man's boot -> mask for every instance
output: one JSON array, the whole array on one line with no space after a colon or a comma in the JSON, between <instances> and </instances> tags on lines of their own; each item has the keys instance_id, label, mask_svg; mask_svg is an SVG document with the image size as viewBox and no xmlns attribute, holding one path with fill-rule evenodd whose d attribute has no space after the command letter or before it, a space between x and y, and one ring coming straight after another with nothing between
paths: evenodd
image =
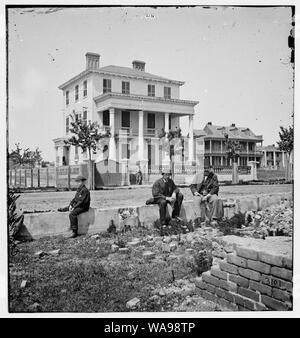
<instances>
[{"instance_id":1,"label":"man's boot","mask_svg":"<svg viewBox=\"0 0 300 338\"><path fill-rule=\"evenodd\" d=\"M78 232L76 230L72 230L72 233L68 238L72 239L70 238L76 238L78 236Z\"/></svg>"}]
</instances>

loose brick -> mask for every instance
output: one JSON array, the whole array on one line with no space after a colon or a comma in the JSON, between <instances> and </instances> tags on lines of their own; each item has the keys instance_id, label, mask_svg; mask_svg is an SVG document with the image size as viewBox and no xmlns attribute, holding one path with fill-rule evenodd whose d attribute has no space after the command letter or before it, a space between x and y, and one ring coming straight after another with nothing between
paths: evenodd
<instances>
[{"instance_id":1,"label":"loose brick","mask_svg":"<svg viewBox=\"0 0 300 338\"><path fill-rule=\"evenodd\" d=\"M220 262L220 264L219 265L221 270L227 272L234 274L237 274L238 273L238 269L237 266L224 262Z\"/></svg>"},{"instance_id":2,"label":"loose brick","mask_svg":"<svg viewBox=\"0 0 300 338\"><path fill-rule=\"evenodd\" d=\"M228 276L227 272L222 271L218 268L216 267L212 267L210 271L212 276L214 276L221 279L227 280L227 274Z\"/></svg>"},{"instance_id":3,"label":"loose brick","mask_svg":"<svg viewBox=\"0 0 300 338\"><path fill-rule=\"evenodd\" d=\"M236 249L236 252L237 256L238 256L249 259L256 260L258 259L258 252L251 249L238 246Z\"/></svg>"},{"instance_id":4,"label":"loose brick","mask_svg":"<svg viewBox=\"0 0 300 338\"><path fill-rule=\"evenodd\" d=\"M237 256L234 254L228 254L227 257L227 261L228 263L236 265L240 267L245 267L246 269L247 265L247 260L244 258Z\"/></svg>"},{"instance_id":5,"label":"loose brick","mask_svg":"<svg viewBox=\"0 0 300 338\"><path fill-rule=\"evenodd\" d=\"M269 309L270 308L274 310L285 311L288 309L288 306L282 302L268 296L264 295L262 295L261 298L262 303L266 305Z\"/></svg>"},{"instance_id":6,"label":"loose brick","mask_svg":"<svg viewBox=\"0 0 300 338\"><path fill-rule=\"evenodd\" d=\"M262 283L268 285L272 287L277 288L291 292L292 292L292 283L269 275L262 275L261 280Z\"/></svg>"},{"instance_id":7,"label":"loose brick","mask_svg":"<svg viewBox=\"0 0 300 338\"><path fill-rule=\"evenodd\" d=\"M278 256L272 255L268 253L263 252L259 252L258 255L259 260L263 262L268 264L277 266L282 267L283 265L283 258L282 256Z\"/></svg>"},{"instance_id":8,"label":"loose brick","mask_svg":"<svg viewBox=\"0 0 300 338\"><path fill-rule=\"evenodd\" d=\"M207 283L219 287L219 279L213 276L211 276L209 271L202 274L202 280Z\"/></svg>"},{"instance_id":9,"label":"loose brick","mask_svg":"<svg viewBox=\"0 0 300 338\"><path fill-rule=\"evenodd\" d=\"M260 273L249 269L245 269L240 267L239 269L238 267L238 273L242 276L246 278L258 281L260 281L261 277L261 275Z\"/></svg>"},{"instance_id":10,"label":"loose brick","mask_svg":"<svg viewBox=\"0 0 300 338\"><path fill-rule=\"evenodd\" d=\"M238 293L243 296L251 299L258 302L259 300L259 294L254 291L252 291L252 290L241 287L238 288Z\"/></svg>"},{"instance_id":11,"label":"loose brick","mask_svg":"<svg viewBox=\"0 0 300 338\"><path fill-rule=\"evenodd\" d=\"M272 297L282 301L285 302L291 302L292 299L292 295L285 291L279 289L273 288L272 293Z\"/></svg>"},{"instance_id":12,"label":"loose brick","mask_svg":"<svg viewBox=\"0 0 300 338\"><path fill-rule=\"evenodd\" d=\"M145 251L147 252L144 252L142 256L144 257L142 258L149 260L154 258L155 257L155 253L150 251Z\"/></svg>"},{"instance_id":13,"label":"loose brick","mask_svg":"<svg viewBox=\"0 0 300 338\"><path fill-rule=\"evenodd\" d=\"M218 297L215 295L207 291L203 290L202 289L201 296L204 298L210 301L216 302L218 301Z\"/></svg>"},{"instance_id":14,"label":"loose brick","mask_svg":"<svg viewBox=\"0 0 300 338\"><path fill-rule=\"evenodd\" d=\"M119 248L118 252L121 254L125 254L129 253L129 249L127 248Z\"/></svg>"},{"instance_id":15,"label":"loose brick","mask_svg":"<svg viewBox=\"0 0 300 338\"><path fill-rule=\"evenodd\" d=\"M286 257L284 257L283 260L283 267L289 269L293 269L293 262L292 258Z\"/></svg>"},{"instance_id":16,"label":"loose brick","mask_svg":"<svg viewBox=\"0 0 300 338\"><path fill-rule=\"evenodd\" d=\"M243 277L235 275L229 274L229 281L233 281L231 282L235 283L240 286L247 287L249 286L249 280Z\"/></svg>"},{"instance_id":17,"label":"loose brick","mask_svg":"<svg viewBox=\"0 0 300 338\"><path fill-rule=\"evenodd\" d=\"M268 264L262 262L250 260L248 260L247 263L248 268L265 274L270 274L271 268L272 267Z\"/></svg>"},{"instance_id":18,"label":"loose brick","mask_svg":"<svg viewBox=\"0 0 300 338\"><path fill-rule=\"evenodd\" d=\"M236 292L237 290L237 284L231 281L220 280L220 287L228 291Z\"/></svg>"},{"instance_id":19,"label":"loose brick","mask_svg":"<svg viewBox=\"0 0 300 338\"><path fill-rule=\"evenodd\" d=\"M272 289L271 287L261 283L250 280L249 285L250 289L257 291L263 294L265 294L271 296L272 294Z\"/></svg>"},{"instance_id":20,"label":"loose brick","mask_svg":"<svg viewBox=\"0 0 300 338\"><path fill-rule=\"evenodd\" d=\"M272 267L271 270L271 274L275 276L285 280L292 281L292 271L284 268L274 267Z\"/></svg>"}]
</instances>

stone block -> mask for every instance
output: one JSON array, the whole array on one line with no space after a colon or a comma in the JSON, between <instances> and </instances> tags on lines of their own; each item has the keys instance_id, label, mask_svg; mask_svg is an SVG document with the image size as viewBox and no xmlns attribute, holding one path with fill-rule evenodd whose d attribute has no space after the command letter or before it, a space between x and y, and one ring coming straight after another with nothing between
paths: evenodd
<instances>
[{"instance_id":1,"label":"stone block","mask_svg":"<svg viewBox=\"0 0 300 338\"><path fill-rule=\"evenodd\" d=\"M250 299L245 299L244 301L244 305L246 309L253 311L255 310L255 301L254 301Z\"/></svg>"},{"instance_id":2,"label":"stone block","mask_svg":"<svg viewBox=\"0 0 300 338\"><path fill-rule=\"evenodd\" d=\"M259 282L257 282L250 280L249 283L249 288L256 291L260 292L261 294L265 294L271 296L272 294L272 288L270 286L263 284Z\"/></svg>"},{"instance_id":3,"label":"stone block","mask_svg":"<svg viewBox=\"0 0 300 338\"><path fill-rule=\"evenodd\" d=\"M209 271L202 273L202 280L207 283L210 284L215 285L213 286L219 287L219 285L220 283L218 278L211 276L210 272Z\"/></svg>"},{"instance_id":4,"label":"stone block","mask_svg":"<svg viewBox=\"0 0 300 338\"><path fill-rule=\"evenodd\" d=\"M265 305L259 302L257 302L256 301L255 306L256 311L267 311L268 309Z\"/></svg>"},{"instance_id":5,"label":"stone block","mask_svg":"<svg viewBox=\"0 0 300 338\"><path fill-rule=\"evenodd\" d=\"M194 280L194 282L195 286L201 289L205 289L205 284L202 279L201 277L196 277Z\"/></svg>"},{"instance_id":6,"label":"stone block","mask_svg":"<svg viewBox=\"0 0 300 338\"><path fill-rule=\"evenodd\" d=\"M259 294L256 292L249 289L243 288L244 287L239 287L238 289L238 293L243 296L247 298L251 299L258 302L259 300Z\"/></svg>"},{"instance_id":7,"label":"stone block","mask_svg":"<svg viewBox=\"0 0 300 338\"><path fill-rule=\"evenodd\" d=\"M229 277L229 281L233 281L231 282L235 283L240 286L245 287L247 288L249 285L249 279L239 276L230 274Z\"/></svg>"},{"instance_id":8,"label":"stone block","mask_svg":"<svg viewBox=\"0 0 300 338\"><path fill-rule=\"evenodd\" d=\"M276 277L278 277L285 280L292 281L293 275L292 271L288 269L276 267L272 267L271 270L271 274Z\"/></svg>"},{"instance_id":9,"label":"stone block","mask_svg":"<svg viewBox=\"0 0 300 338\"><path fill-rule=\"evenodd\" d=\"M220 280L220 287L228 291L235 292L237 291L237 284L231 281Z\"/></svg>"},{"instance_id":10,"label":"stone block","mask_svg":"<svg viewBox=\"0 0 300 338\"><path fill-rule=\"evenodd\" d=\"M275 288L273 288L272 291L272 297L277 299L283 302L291 302L292 300L292 295L289 293L285 291Z\"/></svg>"},{"instance_id":11,"label":"stone block","mask_svg":"<svg viewBox=\"0 0 300 338\"><path fill-rule=\"evenodd\" d=\"M277 266L282 267L283 265L283 256L277 255L273 255L269 253L263 252L259 252L258 255L259 260L263 262L268 264Z\"/></svg>"},{"instance_id":12,"label":"stone block","mask_svg":"<svg viewBox=\"0 0 300 338\"><path fill-rule=\"evenodd\" d=\"M248 279L257 280L255 281L260 281L261 277L261 275L260 273L253 270L241 268L242 267L238 268L238 273L242 276Z\"/></svg>"},{"instance_id":13,"label":"stone block","mask_svg":"<svg viewBox=\"0 0 300 338\"><path fill-rule=\"evenodd\" d=\"M217 278L227 280L227 277L228 273L220 270L220 269L216 267L212 267L210 271L211 275L217 277Z\"/></svg>"},{"instance_id":14,"label":"stone block","mask_svg":"<svg viewBox=\"0 0 300 338\"><path fill-rule=\"evenodd\" d=\"M293 269L293 262L292 258L288 257L283 257L283 267L289 269Z\"/></svg>"},{"instance_id":15,"label":"stone block","mask_svg":"<svg viewBox=\"0 0 300 338\"><path fill-rule=\"evenodd\" d=\"M269 275L265 275L263 274L261 278L261 282L274 288L282 289L283 290L287 290L288 292L292 292L292 283L275 277Z\"/></svg>"},{"instance_id":16,"label":"stone block","mask_svg":"<svg viewBox=\"0 0 300 338\"><path fill-rule=\"evenodd\" d=\"M220 264L219 265L221 270L232 274L236 274L238 273L238 269L235 265L224 262L220 262Z\"/></svg>"},{"instance_id":17,"label":"stone block","mask_svg":"<svg viewBox=\"0 0 300 338\"><path fill-rule=\"evenodd\" d=\"M261 302L267 307L273 310L283 311L287 311L288 310L288 306L284 303L280 301L265 295L262 295L261 298Z\"/></svg>"},{"instance_id":18,"label":"stone block","mask_svg":"<svg viewBox=\"0 0 300 338\"><path fill-rule=\"evenodd\" d=\"M220 288L215 288L215 292L218 297L223 298L224 298L224 290Z\"/></svg>"},{"instance_id":19,"label":"stone block","mask_svg":"<svg viewBox=\"0 0 300 338\"><path fill-rule=\"evenodd\" d=\"M213 302L217 302L218 301L218 297L216 295L205 290L202 290L201 295L204 298L208 300Z\"/></svg>"},{"instance_id":20,"label":"stone block","mask_svg":"<svg viewBox=\"0 0 300 338\"><path fill-rule=\"evenodd\" d=\"M234 298L233 294L229 291L224 290L224 298L228 301L232 303L234 303Z\"/></svg>"},{"instance_id":21,"label":"stone block","mask_svg":"<svg viewBox=\"0 0 300 338\"><path fill-rule=\"evenodd\" d=\"M259 261L247 260L247 267L250 269L266 274L270 274L271 268L271 266L270 265Z\"/></svg>"},{"instance_id":22,"label":"stone block","mask_svg":"<svg viewBox=\"0 0 300 338\"><path fill-rule=\"evenodd\" d=\"M228 263L236 265L240 267L245 267L246 269L247 265L247 259L237 256L234 254L227 254L227 261Z\"/></svg>"},{"instance_id":23,"label":"stone block","mask_svg":"<svg viewBox=\"0 0 300 338\"><path fill-rule=\"evenodd\" d=\"M248 248L240 247L242 246L237 246L236 251L237 256L242 257L247 259L256 260L258 259L258 252L254 250Z\"/></svg>"}]
</instances>

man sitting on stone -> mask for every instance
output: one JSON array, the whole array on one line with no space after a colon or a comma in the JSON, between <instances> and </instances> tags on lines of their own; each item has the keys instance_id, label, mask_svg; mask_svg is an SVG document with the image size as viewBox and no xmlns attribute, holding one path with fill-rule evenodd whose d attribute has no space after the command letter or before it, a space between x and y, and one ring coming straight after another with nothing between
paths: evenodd
<instances>
[{"instance_id":1,"label":"man sitting on stone","mask_svg":"<svg viewBox=\"0 0 300 338\"><path fill-rule=\"evenodd\" d=\"M203 173L197 173L193 179L190 189L195 197L194 201L197 205L198 208L200 204L201 216L201 220L204 221L204 220L214 226L217 225L217 221L222 219L224 215L223 206L222 200L218 198L219 186L217 175L215 174L212 166L209 167L209 173L205 179Z\"/></svg>"},{"instance_id":2,"label":"man sitting on stone","mask_svg":"<svg viewBox=\"0 0 300 338\"><path fill-rule=\"evenodd\" d=\"M70 203L68 207L63 208L59 208L58 211L70 211L69 217L70 223L70 228L72 232L71 236L68 238L74 238L78 236L78 220L77 216L82 213L88 211L90 206L90 193L84 183L85 183L86 178L80 175L75 178L76 183L77 181L78 183L78 187L75 196Z\"/></svg>"},{"instance_id":3,"label":"man sitting on stone","mask_svg":"<svg viewBox=\"0 0 300 338\"><path fill-rule=\"evenodd\" d=\"M163 177L159 179L153 184L152 191L153 199L153 203L158 204L159 207L160 221L162 233L168 222L166 218L166 212L167 204L170 204L172 207L172 218L178 218L179 216L182 203L183 199L183 195L180 193L179 188L177 188L174 182L171 178L171 170L167 169L162 172Z\"/></svg>"}]
</instances>

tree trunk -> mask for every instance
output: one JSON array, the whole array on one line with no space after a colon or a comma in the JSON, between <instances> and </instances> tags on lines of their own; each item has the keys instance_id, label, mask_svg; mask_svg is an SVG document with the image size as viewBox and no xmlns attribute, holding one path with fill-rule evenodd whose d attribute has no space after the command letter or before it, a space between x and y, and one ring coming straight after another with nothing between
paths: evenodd
<instances>
[{"instance_id":1,"label":"tree trunk","mask_svg":"<svg viewBox=\"0 0 300 338\"><path fill-rule=\"evenodd\" d=\"M94 171L93 169L94 163L91 158L91 149L88 149L89 153L88 168L88 188L89 190L93 190L95 189L94 184Z\"/></svg>"},{"instance_id":2,"label":"tree trunk","mask_svg":"<svg viewBox=\"0 0 300 338\"><path fill-rule=\"evenodd\" d=\"M238 176L238 164L236 159L233 159L232 172L232 184L238 184L239 181Z\"/></svg>"},{"instance_id":3,"label":"tree trunk","mask_svg":"<svg viewBox=\"0 0 300 338\"><path fill-rule=\"evenodd\" d=\"M174 160L174 145L171 145L170 148L170 157L171 173L173 181L175 179L174 174L175 176Z\"/></svg>"}]
</instances>

